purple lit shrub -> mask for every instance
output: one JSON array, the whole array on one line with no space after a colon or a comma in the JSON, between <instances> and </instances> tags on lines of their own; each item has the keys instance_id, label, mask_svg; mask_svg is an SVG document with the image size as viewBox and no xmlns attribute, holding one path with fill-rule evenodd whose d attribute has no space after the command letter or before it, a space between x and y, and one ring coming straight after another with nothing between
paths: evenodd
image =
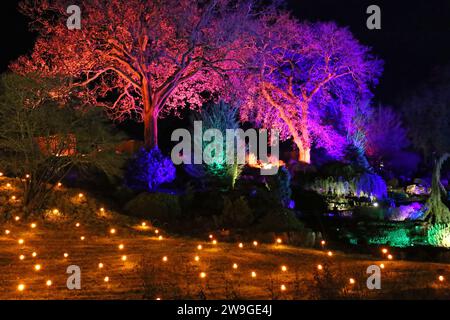
<instances>
[{"instance_id":1,"label":"purple lit shrub","mask_svg":"<svg viewBox=\"0 0 450 320\"><path fill-rule=\"evenodd\" d=\"M126 173L126 182L127 186L136 191L155 191L162 184L172 182L176 177L176 169L170 158L164 156L158 148L155 148L149 151L143 148L129 161Z\"/></svg>"},{"instance_id":2,"label":"purple lit shrub","mask_svg":"<svg viewBox=\"0 0 450 320\"><path fill-rule=\"evenodd\" d=\"M386 183L379 175L371 173L363 173L356 181L356 195L363 195L371 196L375 197L379 199L385 198L387 195L387 187Z\"/></svg>"},{"instance_id":3,"label":"purple lit shrub","mask_svg":"<svg viewBox=\"0 0 450 320\"><path fill-rule=\"evenodd\" d=\"M424 213L424 209L423 205L417 202L416 202L406 205L402 205L396 208L390 208L389 213L389 220L394 221L417 220L422 218Z\"/></svg>"}]
</instances>

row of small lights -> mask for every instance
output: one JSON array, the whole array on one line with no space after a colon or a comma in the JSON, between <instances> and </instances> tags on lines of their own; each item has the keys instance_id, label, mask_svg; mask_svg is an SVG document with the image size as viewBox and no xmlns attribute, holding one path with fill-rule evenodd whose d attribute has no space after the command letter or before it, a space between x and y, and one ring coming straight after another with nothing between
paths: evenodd
<instances>
[{"instance_id":1,"label":"row of small lights","mask_svg":"<svg viewBox=\"0 0 450 320\"><path fill-rule=\"evenodd\" d=\"M382 248L382 253L387 256L387 260L393 260L393 257L386 248ZM217 241L211 233L209 237L212 241L213 246L217 244ZM26 286L22 283L18 285L18 291L23 291ZM41 270L41 264L36 264L33 268L37 271ZM200 272L199 277L203 279L208 275L204 272ZM348 282L352 285L356 283L355 278L350 278ZM438 275L438 280L442 283L445 279L442 275ZM284 272L287 272L287 267L283 264L280 269ZM116 228L110 228L110 234L116 234ZM282 238L276 238L276 244L282 244ZM251 271L251 277L255 279L257 275L255 271ZM284 292L287 288L283 283L279 288ZM323 266L319 263L316 268L320 271L323 270ZM234 263L232 265L232 269L238 269L238 264ZM46 285L51 287L52 281L47 279ZM79 192L78 197L80 199L84 198L84 194ZM197 250L203 250L203 245L197 245ZM333 256L332 250L327 252L329 258ZM97 268L101 269L104 267L103 263L99 263ZM127 256L123 255L121 258L122 261L127 261ZM124 249L124 245L120 244L118 247L120 251ZM164 256L162 259L164 263L168 261L168 257ZM141 227L145 228L147 227L146 222L142 222ZM238 245L239 248L243 248L244 244L241 241ZM59 214L59 209L54 209L52 213ZM19 238L18 243L22 245L25 241ZM32 223L30 228L35 228L37 227L36 223ZM253 241L253 246L257 247L259 242ZM109 278L107 275L104 279L105 282L109 282ZM24 260L26 256L21 255L19 260ZM81 236L79 240L83 241L85 240L85 236ZM321 242L322 248L326 243L323 239ZM201 257L195 256L195 261L199 261ZM37 253L33 251L32 256L36 258ZM380 268L384 269L385 265L381 262ZM161 240L164 238L160 234L157 239ZM21 217L16 216L14 220L18 221ZM76 222L75 226L78 228L81 224ZM155 229L155 234L159 235L159 230ZM10 234L10 230L5 230L5 234ZM7 183L6 187L10 188L12 184ZM61 187L62 183L58 183L56 187ZM68 253L64 253L64 257L68 258ZM101 213L105 211L104 208L100 208ZM16 196L12 196L11 199L15 200ZM0 178L4 174L0 172ZM28 174L26 178L30 177Z\"/></svg>"}]
</instances>

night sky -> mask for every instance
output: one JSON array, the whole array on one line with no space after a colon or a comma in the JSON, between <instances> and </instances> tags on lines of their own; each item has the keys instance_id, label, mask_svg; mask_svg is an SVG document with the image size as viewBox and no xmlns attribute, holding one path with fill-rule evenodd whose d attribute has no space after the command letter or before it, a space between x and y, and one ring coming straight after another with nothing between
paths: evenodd
<instances>
[{"instance_id":1,"label":"night sky","mask_svg":"<svg viewBox=\"0 0 450 320\"><path fill-rule=\"evenodd\" d=\"M294 15L302 20L317 21L326 21L333 20L342 26L349 26L354 35L364 44L373 48L373 52L385 61L384 73L379 85L376 90L376 100L396 107L398 99L414 91L434 70L438 70L441 65L450 64L450 0L409 1L397 0L288 0L289 6ZM10 0L2 2L0 11L1 17L1 23L2 45L0 51L0 72L6 71L9 63L20 55L30 51L33 44L33 35L28 32L27 20L16 10L17 2ZM372 4L380 5L382 12L382 30L370 30L366 28L366 8Z\"/></svg>"}]
</instances>

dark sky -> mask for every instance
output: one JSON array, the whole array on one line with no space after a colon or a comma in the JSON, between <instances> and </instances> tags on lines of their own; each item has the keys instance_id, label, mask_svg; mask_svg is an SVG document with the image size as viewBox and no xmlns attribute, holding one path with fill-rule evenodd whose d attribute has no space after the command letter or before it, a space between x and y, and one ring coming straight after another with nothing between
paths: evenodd
<instances>
[{"instance_id":1,"label":"dark sky","mask_svg":"<svg viewBox=\"0 0 450 320\"><path fill-rule=\"evenodd\" d=\"M288 0L289 7L295 15L302 20L319 21L328 21L333 20L342 26L349 26L354 35L364 44L373 48L373 52L385 61L384 75L376 91L376 99L384 103L395 104L398 97L414 91L416 87L426 79L434 69L439 70L439 65L450 64L450 0L424 0L418 1L392 0ZM25 53L29 52L33 43L33 36L27 30L27 20L16 11L17 3L12 0L3 1L0 8L2 44L0 50L0 72L5 71L10 61ZM366 8L372 4L380 5L382 12L382 30L367 30L366 25Z\"/></svg>"}]
</instances>

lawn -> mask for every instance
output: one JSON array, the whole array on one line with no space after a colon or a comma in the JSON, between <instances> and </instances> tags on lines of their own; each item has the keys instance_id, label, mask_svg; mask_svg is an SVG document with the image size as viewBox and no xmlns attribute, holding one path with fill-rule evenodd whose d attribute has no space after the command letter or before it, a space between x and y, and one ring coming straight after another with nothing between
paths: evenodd
<instances>
[{"instance_id":1,"label":"lawn","mask_svg":"<svg viewBox=\"0 0 450 320\"><path fill-rule=\"evenodd\" d=\"M215 299L300 299L323 298L374 298L378 299L405 298L429 299L450 297L450 265L443 264L412 262L383 259L381 251L379 257L346 254L333 251L330 257L328 249L316 250L292 247L281 244L260 244L246 243L240 248L239 243L213 242L207 234L203 240L171 236L150 226L142 227L140 223L116 226L112 223L108 228L92 228L83 224L63 225L57 228L53 225L41 225L38 221L33 229L30 223L13 220L1 226L0 247L0 299ZM366 268L372 264L383 265L381 290L369 290L366 286ZM81 267L81 290L69 290L66 285L67 278L66 269L70 264ZM24 291L17 289L20 284L24 285ZM40 270L34 269L37 264L41 266ZM115 228L115 233L111 234L111 228ZM350 278L354 278L354 283L350 284ZM21 245L19 239L25 240ZM438 280L443 275L443 281ZM46 284L51 279L51 285Z\"/></svg>"}]
</instances>

